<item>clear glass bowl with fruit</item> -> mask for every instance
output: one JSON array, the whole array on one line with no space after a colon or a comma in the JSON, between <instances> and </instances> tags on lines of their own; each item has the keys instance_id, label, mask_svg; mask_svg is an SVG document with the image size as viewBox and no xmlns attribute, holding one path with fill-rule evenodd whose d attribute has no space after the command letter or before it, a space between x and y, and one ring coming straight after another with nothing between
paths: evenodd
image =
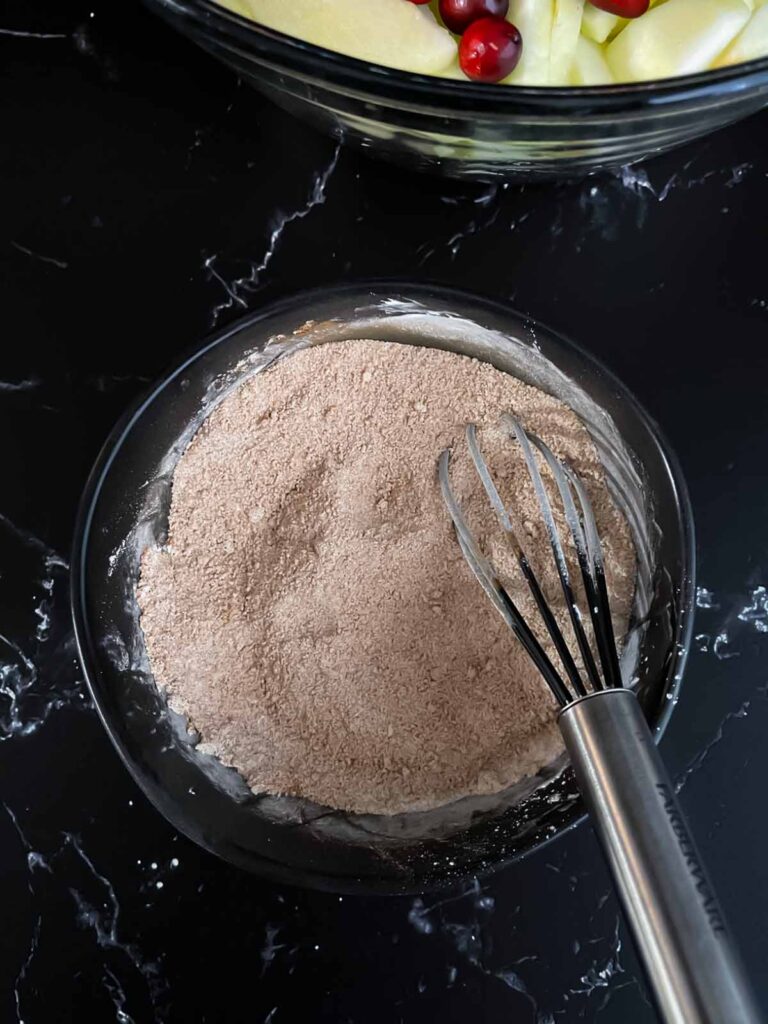
<instances>
[{"instance_id":1,"label":"clear glass bowl with fruit","mask_svg":"<svg viewBox=\"0 0 768 1024\"><path fill-rule=\"evenodd\" d=\"M567 177L625 164L693 139L755 111L768 103L768 0L218 0L147 0L150 6L282 106L323 128L386 158L456 176L490 179L498 177Z\"/></svg>"}]
</instances>

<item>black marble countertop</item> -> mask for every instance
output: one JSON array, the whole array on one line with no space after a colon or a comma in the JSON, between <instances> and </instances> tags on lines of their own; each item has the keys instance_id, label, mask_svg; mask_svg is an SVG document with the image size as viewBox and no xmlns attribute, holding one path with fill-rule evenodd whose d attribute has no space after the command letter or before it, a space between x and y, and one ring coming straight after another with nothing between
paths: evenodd
<instances>
[{"instance_id":1,"label":"black marble countertop","mask_svg":"<svg viewBox=\"0 0 768 1024\"><path fill-rule=\"evenodd\" d=\"M643 1024L655 1020L593 836L586 826L489 879L442 895L418 898L346 897L275 887L219 862L174 832L131 782L93 711L75 657L67 594L68 554L76 505L90 465L117 415L182 352L243 312L298 288L365 276L429 279L488 293L574 337L617 372L658 420L680 457L694 500L700 562L696 639L680 700L662 747L763 1006L768 1012L768 875L765 781L768 764L768 401L768 279L765 260L768 213L768 116L760 116L642 167L574 184L475 186L419 177L356 155L289 119L133 2L9 0L0 19L2 93L0 422L3 451L0 508L0 1020L36 1024L62 1021L412 1024L427 1021Z\"/></svg>"}]
</instances>

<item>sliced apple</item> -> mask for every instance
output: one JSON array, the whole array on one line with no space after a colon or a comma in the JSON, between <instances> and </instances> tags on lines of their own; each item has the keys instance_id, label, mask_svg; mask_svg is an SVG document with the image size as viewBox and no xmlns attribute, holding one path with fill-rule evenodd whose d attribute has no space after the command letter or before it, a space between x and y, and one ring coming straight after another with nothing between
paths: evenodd
<instances>
[{"instance_id":1,"label":"sliced apple","mask_svg":"<svg viewBox=\"0 0 768 1024\"><path fill-rule=\"evenodd\" d=\"M750 19L750 11L745 0L667 0L639 18L629 22L605 50L607 59L617 81L640 81L694 73L706 70L736 37Z\"/></svg>"},{"instance_id":2,"label":"sliced apple","mask_svg":"<svg viewBox=\"0 0 768 1024\"><path fill-rule=\"evenodd\" d=\"M441 72L441 77L467 82L469 79L462 70L457 59L455 59L445 70Z\"/></svg>"},{"instance_id":3,"label":"sliced apple","mask_svg":"<svg viewBox=\"0 0 768 1024\"><path fill-rule=\"evenodd\" d=\"M248 5L247 0L218 0L218 3L229 10L243 17L253 19Z\"/></svg>"},{"instance_id":4,"label":"sliced apple","mask_svg":"<svg viewBox=\"0 0 768 1024\"><path fill-rule=\"evenodd\" d=\"M581 26L585 0L555 0L550 47L550 63L549 84L554 85L568 85L568 75L574 60Z\"/></svg>"},{"instance_id":5,"label":"sliced apple","mask_svg":"<svg viewBox=\"0 0 768 1024\"><path fill-rule=\"evenodd\" d=\"M438 24L430 9L404 0L233 0L227 0L226 5L234 8L245 2L252 19L270 28L365 61L403 70L427 74L441 74L456 57L457 45L447 29Z\"/></svg>"},{"instance_id":6,"label":"sliced apple","mask_svg":"<svg viewBox=\"0 0 768 1024\"><path fill-rule=\"evenodd\" d=\"M720 66L739 63L756 59L760 57L768 56L768 0L758 0L755 11L746 26L721 56L716 61L715 66Z\"/></svg>"},{"instance_id":7,"label":"sliced apple","mask_svg":"<svg viewBox=\"0 0 768 1024\"><path fill-rule=\"evenodd\" d=\"M618 16L610 13L588 4L584 11L581 31L587 37L597 43L604 43L622 23L622 19Z\"/></svg>"},{"instance_id":8,"label":"sliced apple","mask_svg":"<svg viewBox=\"0 0 768 1024\"><path fill-rule=\"evenodd\" d=\"M516 69L504 80L504 84L525 85L548 85L550 69L550 55L554 8L553 0L511 0L507 19L515 25L522 35L523 43L522 55Z\"/></svg>"},{"instance_id":9,"label":"sliced apple","mask_svg":"<svg viewBox=\"0 0 768 1024\"><path fill-rule=\"evenodd\" d=\"M596 43L584 36L580 36L577 42L576 51L569 75L568 84L576 86L586 86L612 84L615 80L604 55L603 48Z\"/></svg>"}]
</instances>

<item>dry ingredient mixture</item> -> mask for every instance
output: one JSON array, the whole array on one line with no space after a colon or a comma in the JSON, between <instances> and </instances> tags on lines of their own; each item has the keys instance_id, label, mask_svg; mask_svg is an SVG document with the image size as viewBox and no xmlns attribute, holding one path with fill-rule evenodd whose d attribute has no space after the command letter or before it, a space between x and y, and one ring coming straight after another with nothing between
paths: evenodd
<instances>
[{"instance_id":1,"label":"dry ingredient mixture","mask_svg":"<svg viewBox=\"0 0 768 1024\"><path fill-rule=\"evenodd\" d=\"M201 747L238 769L255 791L298 796L355 812L392 813L433 807L465 795L497 792L552 761L561 748L553 700L523 651L490 605L462 558L437 482L436 462L443 448L456 445L451 474L470 520L497 566L509 569L511 593L531 621L537 616L475 477L463 439L465 423L475 422L501 491L515 506L549 598L566 621L548 542L517 445L498 430L499 412L510 410L576 468L587 484L605 546L614 615L624 629L635 585L635 554L628 526L608 495L597 453L578 418L557 400L481 362L443 350L362 340L314 346L296 353L243 383L210 414L179 461L174 478L168 544L145 552L138 592L142 625L155 677L202 736Z\"/></svg>"}]
</instances>

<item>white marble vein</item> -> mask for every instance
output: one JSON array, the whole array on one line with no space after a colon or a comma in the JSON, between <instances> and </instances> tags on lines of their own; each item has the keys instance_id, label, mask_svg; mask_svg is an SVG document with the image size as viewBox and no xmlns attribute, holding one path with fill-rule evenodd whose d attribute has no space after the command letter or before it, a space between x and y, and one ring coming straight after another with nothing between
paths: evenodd
<instances>
[{"instance_id":1,"label":"white marble vein","mask_svg":"<svg viewBox=\"0 0 768 1024\"><path fill-rule=\"evenodd\" d=\"M0 392L24 392L33 390L40 386L41 381L36 378L29 378L18 381L0 381Z\"/></svg>"},{"instance_id":2,"label":"white marble vein","mask_svg":"<svg viewBox=\"0 0 768 1024\"><path fill-rule=\"evenodd\" d=\"M17 1024L24 1024L24 1019L22 1013L22 989L26 981L28 973L38 950L42 920L37 914L33 927L32 935L27 953L14 982L14 1000L17 1019Z\"/></svg>"},{"instance_id":3,"label":"white marble vein","mask_svg":"<svg viewBox=\"0 0 768 1024\"><path fill-rule=\"evenodd\" d=\"M64 832L64 841L70 845L87 868L90 875L104 888L105 898L101 908L91 906L81 892L74 887L69 888L78 910L78 924L93 929L98 945L102 948L125 948L118 938L118 928L120 909L116 893L112 884L107 878L99 873L90 857L84 851L80 837L71 832Z\"/></svg>"},{"instance_id":4,"label":"white marble vein","mask_svg":"<svg viewBox=\"0 0 768 1024\"><path fill-rule=\"evenodd\" d=\"M409 924L420 934L427 936L439 933L449 942L453 953L457 954L471 967L487 977L495 979L510 989L525 997L531 1005L539 1020L543 1020L538 1005L525 980L516 968L520 964L529 960L538 961L537 956L519 958L513 965L491 966L489 962L491 947L488 925L495 908L495 898L483 890L478 879L474 879L470 886L461 893L438 901L427 907L422 898L415 898L408 913ZM459 921L446 920L443 910L452 904L462 904L470 910L466 920ZM449 970L449 987L456 983L458 969L453 965Z\"/></svg>"},{"instance_id":5,"label":"white marble vein","mask_svg":"<svg viewBox=\"0 0 768 1024\"><path fill-rule=\"evenodd\" d=\"M42 915L35 910L31 937L27 951L15 978L13 991L17 1020L17 1024L24 1024L22 1013L23 990L38 949L42 924ZM44 870L50 873L50 868L45 858L38 851L34 850L27 838L14 811L6 804L1 804L12 824L26 855L27 871L27 890L32 900L36 898L32 880L35 870Z\"/></svg>"},{"instance_id":6,"label":"white marble vein","mask_svg":"<svg viewBox=\"0 0 768 1024\"><path fill-rule=\"evenodd\" d=\"M0 512L0 524L26 545L34 548L42 552L47 556L57 559L64 567L68 567L68 563L51 547L43 540L24 528L19 526L11 521L8 517ZM29 386L35 386L39 382L35 382L35 385L30 384Z\"/></svg>"},{"instance_id":7,"label":"white marble vein","mask_svg":"<svg viewBox=\"0 0 768 1024\"><path fill-rule=\"evenodd\" d=\"M749 699L742 702L737 710L728 713L721 722L712 738L707 744L689 763L676 780L675 787L676 792L680 793L692 776L710 756L714 750L724 737L727 725L732 721L747 718L753 701Z\"/></svg>"},{"instance_id":8,"label":"white marble vein","mask_svg":"<svg viewBox=\"0 0 768 1024\"><path fill-rule=\"evenodd\" d=\"M569 989L569 995L591 996L597 989L606 989L610 987L615 977L624 973L624 968L621 963L622 943L620 935L620 920L617 916L615 923L612 946L612 951L605 961L591 965L588 969L579 979L578 987Z\"/></svg>"},{"instance_id":9,"label":"white marble vein","mask_svg":"<svg viewBox=\"0 0 768 1024\"><path fill-rule=\"evenodd\" d=\"M725 187L732 188L742 183L749 172L753 170L754 165L750 162L744 162L731 168L729 178L725 183Z\"/></svg>"},{"instance_id":10,"label":"white marble vein","mask_svg":"<svg viewBox=\"0 0 768 1024\"><path fill-rule=\"evenodd\" d=\"M619 181L623 188L638 196L646 192L659 202L664 202L680 179L677 173L673 174L661 188L656 188L651 182L646 171L642 167L628 165L623 167L616 173Z\"/></svg>"},{"instance_id":11,"label":"white marble vein","mask_svg":"<svg viewBox=\"0 0 768 1024\"><path fill-rule=\"evenodd\" d=\"M19 252L27 256L40 262L52 265L59 269L66 270L69 266L68 262L58 258L41 254L15 241L11 241L11 246Z\"/></svg>"},{"instance_id":12,"label":"white marble vein","mask_svg":"<svg viewBox=\"0 0 768 1024\"><path fill-rule=\"evenodd\" d=\"M86 853L81 837L72 832L62 832L60 845L43 861L46 869L70 895L75 907L74 923L79 927L92 932L97 946L106 954L118 954L110 963L105 959L101 966L104 989L112 1001L117 1024L133 1024L133 1019L127 1009L127 998L123 983L116 973L120 965L128 964L144 981L149 999L158 1019L160 997L165 995L167 988L159 963L147 960L134 943L124 940L120 933L120 903L112 882L99 871L91 857ZM79 878L72 879L73 873L64 856L68 850L74 854L75 861L84 871L85 880L95 889L93 895L87 895Z\"/></svg>"},{"instance_id":13,"label":"white marble vein","mask_svg":"<svg viewBox=\"0 0 768 1024\"><path fill-rule=\"evenodd\" d=\"M697 175L691 172L701 154L697 153L664 181L658 184L654 182L646 169L638 165L628 165L618 169L612 175L588 179L587 186L580 192L578 205L589 219L590 227L606 239L616 240L618 230L618 221L616 217L616 205L617 193L634 197L639 200L636 206L636 226L641 229L647 222L651 205L664 203L675 193L692 191L710 183L733 189L748 177L754 166L748 162L729 167L711 169ZM551 229L552 237L557 237L563 229L558 219ZM581 245L576 242L576 249L580 252Z\"/></svg>"},{"instance_id":14,"label":"white marble vein","mask_svg":"<svg viewBox=\"0 0 768 1024\"><path fill-rule=\"evenodd\" d=\"M281 930L280 927L267 924L265 927L265 940L260 952L260 956L262 964L261 974L263 978L274 961L278 952L286 948L288 944L275 942Z\"/></svg>"},{"instance_id":15,"label":"white marble vein","mask_svg":"<svg viewBox=\"0 0 768 1024\"><path fill-rule=\"evenodd\" d=\"M115 974L107 967L104 968L104 981L105 987L111 997L115 1011L117 1024L135 1024L134 1020L126 1011L127 999L125 991L121 983Z\"/></svg>"},{"instance_id":16,"label":"white marble vein","mask_svg":"<svg viewBox=\"0 0 768 1024\"><path fill-rule=\"evenodd\" d=\"M620 918L616 914L611 932L601 931L593 937L573 941L574 958L588 948L593 948L598 957L591 964L581 966L573 984L558 999L553 992L546 990L546 1006L542 1006L534 990L533 977L549 970L545 960L537 951L499 965L500 954L490 934L491 915L495 907L495 899L481 890L480 883L476 880L466 891L428 905L421 896L412 901L408 914L410 926L424 936L442 936L450 945L452 951L474 970L501 983L528 1000L532 1006L537 1024L551 1024L563 1014L572 1013L575 1000L582 1000L577 1015L586 1018L588 1006L591 1019L603 1010L615 993L626 986L639 984L636 979L627 975L622 960L623 949L620 931ZM609 889L601 896L588 920L590 929L599 928L601 912L613 894L613 889ZM445 919L444 908L453 904L463 905L469 912L461 922ZM568 884L571 891L574 876L555 865L550 865ZM452 965L449 976L449 987L456 982L458 970ZM529 968L535 973L526 978Z\"/></svg>"},{"instance_id":17,"label":"white marble vein","mask_svg":"<svg viewBox=\"0 0 768 1024\"><path fill-rule=\"evenodd\" d=\"M265 251L260 260L251 262L247 274L228 282L216 268L217 254L206 256L204 262L205 273L225 290L226 298L214 307L211 314L211 324L216 327L222 314L236 306L248 309L247 295L257 289L265 272L276 254L287 228L292 224L309 216L313 210L326 202L328 184L338 164L342 143L338 142L326 167L313 175L312 182L306 202L299 208L290 212L278 212L268 237Z\"/></svg>"},{"instance_id":18,"label":"white marble vein","mask_svg":"<svg viewBox=\"0 0 768 1024\"><path fill-rule=\"evenodd\" d=\"M64 708L79 709L90 709L90 702L78 678L62 669L62 673L55 678L41 676L34 661L20 646L0 633L0 645L4 645L3 659L0 663L0 743L33 735L44 725L53 713ZM45 611L38 626L38 642L43 643L47 640L49 621ZM71 645L73 638L69 637L69 643L72 663L74 663L74 651Z\"/></svg>"},{"instance_id":19,"label":"white marble vein","mask_svg":"<svg viewBox=\"0 0 768 1024\"><path fill-rule=\"evenodd\" d=\"M13 989L18 1024L24 1024L23 1008L25 984L37 954L44 917L48 907L56 914L68 903L58 897L43 903L43 894L37 891L35 879L43 871L55 885L71 897L76 912L72 924L92 932L98 948L112 957L100 964L104 989L113 1004L117 1024L134 1024L134 1019L127 1009L128 1000L124 984L117 973L127 968L137 973L144 982L149 1000L153 1007L153 1020L159 1021L168 986L158 963L145 958L135 944L124 940L120 933L120 903L113 884L97 867L84 847L82 838L72 832L63 832L51 850L43 854L32 846L15 812L6 804L1 804L13 826L25 855L27 871L26 886L33 904L33 924L29 946L17 973Z\"/></svg>"},{"instance_id":20,"label":"white marble vein","mask_svg":"<svg viewBox=\"0 0 768 1024\"><path fill-rule=\"evenodd\" d=\"M11 636L0 633L0 743L33 735L47 721L51 714L63 708L90 708L90 703L78 677L74 659L74 639L69 624L69 606L67 596L68 562L44 541L0 514L0 528L38 560L38 574L32 585L36 588L33 607L36 624L30 645L22 645ZM66 624L64 635L59 640L55 649L49 652L48 647L54 619Z\"/></svg>"},{"instance_id":21,"label":"white marble vein","mask_svg":"<svg viewBox=\"0 0 768 1024\"><path fill-rule=\"evenodd\" d=\"M204 261L204 267L209 277L220 284L225 291L228 297L228 301L221 303L215 307L212 313L212 324L216 324L221 313L230 308L235 304L240 305L243 309L247 308L247 304L243 298L238 295L234 288L234 284L230 285L215 267L215 262L219 259L218 255L214 254L206 257Z\"/></svg>"},{"instance_id":22,"label":"white marble vein","mask_svg":"<svg viewBox=\"0 0 768 1024\"><path fill-rule=\"evenodd\" d=\"M430 243L421 246L417 251L419 258L419 267L423 266L440 249L447 249L451 260L455 260L459 253L463 243L470 238L492 227L500 217L502 209L498 202L501 192L509 187L507 183L493 185L488 189L472 200L472 204L482 210L488 211L485 216L473 216L469 221L466 226L452 233L446 241L437 246Z\"/></svg>"},{"instance_id":23,"label":"white marble vein","mask_svg":"<svg viewBox=\"0 0 768 1024\"><path fill-rule=\"evenodd\" d=\"M192 143L187 150L185 161L185 170L189 171L192 165L196 152L201 149L207 136L212 130L215 127L230 114L234 107L239 92L242 85L242 81L239 77L234 80L234 93L224 108L219 118L205 125L195 128L193 132L193 139Z\"/></svg>"},{"instance_id":24,"label":"white marble vein","mask_svg":"<svg viewBox=\"0 0 768 1024\"><path fill-rule=\"evenodd\" d=\"M70 38L66 33L52 33L20 30L16 29L0 28L0 36L5 36L17 38L41 40L60 40Z\"/></svg>"}]
</instances>

